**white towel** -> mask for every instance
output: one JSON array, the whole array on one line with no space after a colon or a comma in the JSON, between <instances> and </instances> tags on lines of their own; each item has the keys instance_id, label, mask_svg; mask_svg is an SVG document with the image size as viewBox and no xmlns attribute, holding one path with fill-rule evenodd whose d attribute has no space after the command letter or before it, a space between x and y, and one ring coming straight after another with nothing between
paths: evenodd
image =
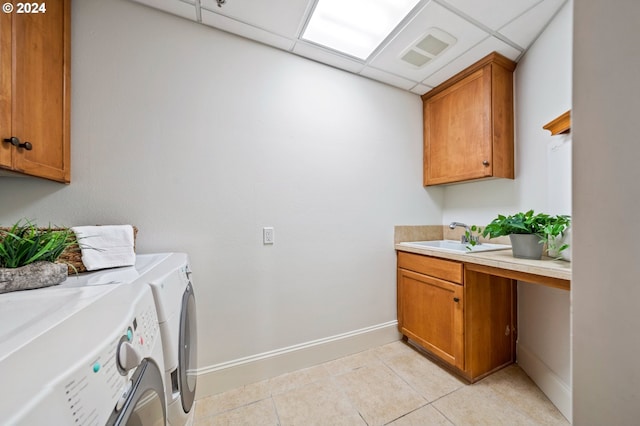
<instances>
[{"instance_id":1,"label":"white towel","mask_svg":"<svg viewBox=\"0 0 640 426\"><path fill-rule=\"evenodd\" d=\"M81 249L82 261L88 271L98 270L100 269L134 265L136 258L134 250L134 238L133 227L130 225L110 225L106 226L84 226L72 227L71 229L75 234Z\"/></svg>"}]
</instances>

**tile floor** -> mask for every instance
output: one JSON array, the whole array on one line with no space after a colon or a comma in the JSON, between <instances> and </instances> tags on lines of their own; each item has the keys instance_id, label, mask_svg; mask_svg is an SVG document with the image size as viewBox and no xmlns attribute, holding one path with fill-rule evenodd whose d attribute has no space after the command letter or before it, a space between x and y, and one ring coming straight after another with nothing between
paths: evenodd
<instances>
[{"instance_id":1,"label":"tile floor","mask_svg":"<svg viewBox=\"0 0 640 426\"><path fill-rule=\"evenodd\" d=\"M195 408L195 426L222 425L243 425L252 426L369 425L417 426L432 425L568 425L567 420L517 365L510 366L472 385L468 385L442 369L404 342L399 341L350 356L235 389L197 401Z\"/></svg>"}]
</instances>

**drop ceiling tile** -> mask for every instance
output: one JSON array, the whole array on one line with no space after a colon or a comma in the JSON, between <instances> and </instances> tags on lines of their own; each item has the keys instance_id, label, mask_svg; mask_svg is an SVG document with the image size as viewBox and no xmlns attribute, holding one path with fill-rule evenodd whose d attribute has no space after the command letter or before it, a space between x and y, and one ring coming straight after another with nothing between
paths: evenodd
<instances>
[{"instance_id":1,"label":"drop ceiling tile","mask_svg":"<svg viewBox=\"0 0 640 426\"><path fill-rule=\"evenodd\" d=\"M175 15L195 21L197 18L196 14L195 1L170 0L131 0L169 13Z\"/></svg>"},{"instance_id":2,"label":"drop ceiling tile","mask_svg":"<svg viewBox=\"0 0 640 426\"><path fill-rule=\"evenodd\" d=\"M197 21L197 8L199 4L203 24L299 55L419 94L426 92L492 51L497 51L512 59L516 59L536 38L559 9L565 4L567 0L422 0L414 16L407 18L407 22L367 64L341 55L303 41L297 38L316 0L229 0L219 9L215 0L130 0L191 20ZM456 43L421 68L414 67L399 59L413 43L419 40L432 27L445 31L457 39Z\"/></svg>"},{"instance_id":3,"label":"drop ceiling tile","mask_svg":"<svg viewBox=\"0 0 640 426\"><path fill-rule=\"evenodd\" d=\"M448 4L493 30L496 30L514 19L538 3L543 0L443 0L440 2Z\"/></svg>"},{"instance_id":4,"label":"drop ceiling tile","mask_svg":"<svg viewBox=\"0 0 640 426\"><path fill-rule=\"evenodd\" d=\"M495 51L512 60L516 60L521 52L498 39L494 37L488 37L470 50L431 75L422 82L423 84L434 87L440 84L464 69L473 64L487 55Z\"/></svg>"},{"instance_id":5,"label":"drop ceiling tile","mask_svg":"<svg viewBox=\"0 0 640 426\"><path fill-rule=\"evenodd\" d=\"M421 81L448 63L488 36L486 32L439 5L431 2L421 9L409 23L370 61L370 65L376 68L385 70L414 81ZM408 48L423 37L430 28L436 28L453 36L457 41L440 55L428 62L422 68L417 68L399 59Z\"/></svg>"},{"instance_id":6,"label":"drop ceiling tile","mask_svg":"<svg viewBox=\"0 0 640 426\"><path fill-rule=\"evenodd\" d=\"M278 34L290 38L295 38L304 20L305 14L310 6L311 0L228 0L219 8L215 0L200 0L201 7L210 11L216 14L229 17L247 24L255 26L272 33Z\"/></svg>"},{"instance_id":7,"label":"drop ceiling tile","mask_svg":"<svg viewBox=\"0 0 640 426\"><path fill-rule=\"evenodd\" d=\"M354 60L349 59L318 46L301 41L298 41L295 45L292 51L296 54L322 63L348 71L354 73L358 73L363 69L364 64Z\"/></svg>"},{"instance_id":8,"label":"drop ceiling tile","mask_svg":"<svg viewBox=\"0 0 640 426\"><path fill-rule=\"evenodd\" d=\"M415 86L417 82L406 79L386 72L375 68L369 67L365 67L360 73L361 76L367 77L405 90L409 90Z\"/></svg>"},{"instance_id":9,"label":"drop ceiling tile","mask_svg":"<svg viewBox=\"0 0 640 426\"><path fill-rule=\"evenodd\" d=\"M254 40L284 50L289 50L294 46L294 41L276 34L245 24L235 20L203 9L201 13L203 24Z\"/></svg>"},{"instance_id":10,"label":"drop ceiling tile","mask_svg":"<svg viewBox=\"0 0 640 426\"><path fill-rule=\"evenodd\" d=\"M511 22L504 27L500 28L498 32L519 45L528 48L531 44L545 28L547 24L553 17L558 10L562 7L566 0L545 0L517 19Z\"/></svg>"},{"instance_id":11,"label":"drop ceiling tile","mask_svg":"<svg viewBox=\"0 0 640 426\"><path fill-rule=\"evenodd\" d=\"M421 95L428 92L428 91L432 90L432 87L423 84L419 84L417 85L411 89L411 92Z\"/></svg>"}]
</instances>

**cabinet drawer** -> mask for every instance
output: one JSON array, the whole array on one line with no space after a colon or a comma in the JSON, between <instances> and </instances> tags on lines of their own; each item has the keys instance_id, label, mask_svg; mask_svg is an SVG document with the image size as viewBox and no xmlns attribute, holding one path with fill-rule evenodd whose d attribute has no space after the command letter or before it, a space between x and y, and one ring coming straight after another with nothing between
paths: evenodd
<instances>
[{"instance_id":1,"label":"cabinet drawer","mask_svg":"<svg viewBox=\"0 0 640 426\"><path fill-rule=\"evenodd\" d=\"M445 280L459 284L463 284L463 267L462 263L427 256L404 252L398 252L398 267Z\"/></svg>"}]
</instances>

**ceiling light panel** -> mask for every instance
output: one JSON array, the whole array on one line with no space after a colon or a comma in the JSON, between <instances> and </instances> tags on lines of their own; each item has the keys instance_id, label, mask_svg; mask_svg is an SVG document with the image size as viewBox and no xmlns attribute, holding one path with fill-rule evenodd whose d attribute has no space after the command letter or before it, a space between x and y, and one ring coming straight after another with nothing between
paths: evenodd
<instances>
[{"instance_id":1,"label":"ceiling light panel","mask_svg":"<svg viewBox=\"0 0 640 426\"><path fill-rule=\"evenodd\" d=\"M303 39L343 53L365 61L372 53L407 15L420 0L318 0L316 7L308 23L302 36Z\"/></svg>"}]
</instances>

